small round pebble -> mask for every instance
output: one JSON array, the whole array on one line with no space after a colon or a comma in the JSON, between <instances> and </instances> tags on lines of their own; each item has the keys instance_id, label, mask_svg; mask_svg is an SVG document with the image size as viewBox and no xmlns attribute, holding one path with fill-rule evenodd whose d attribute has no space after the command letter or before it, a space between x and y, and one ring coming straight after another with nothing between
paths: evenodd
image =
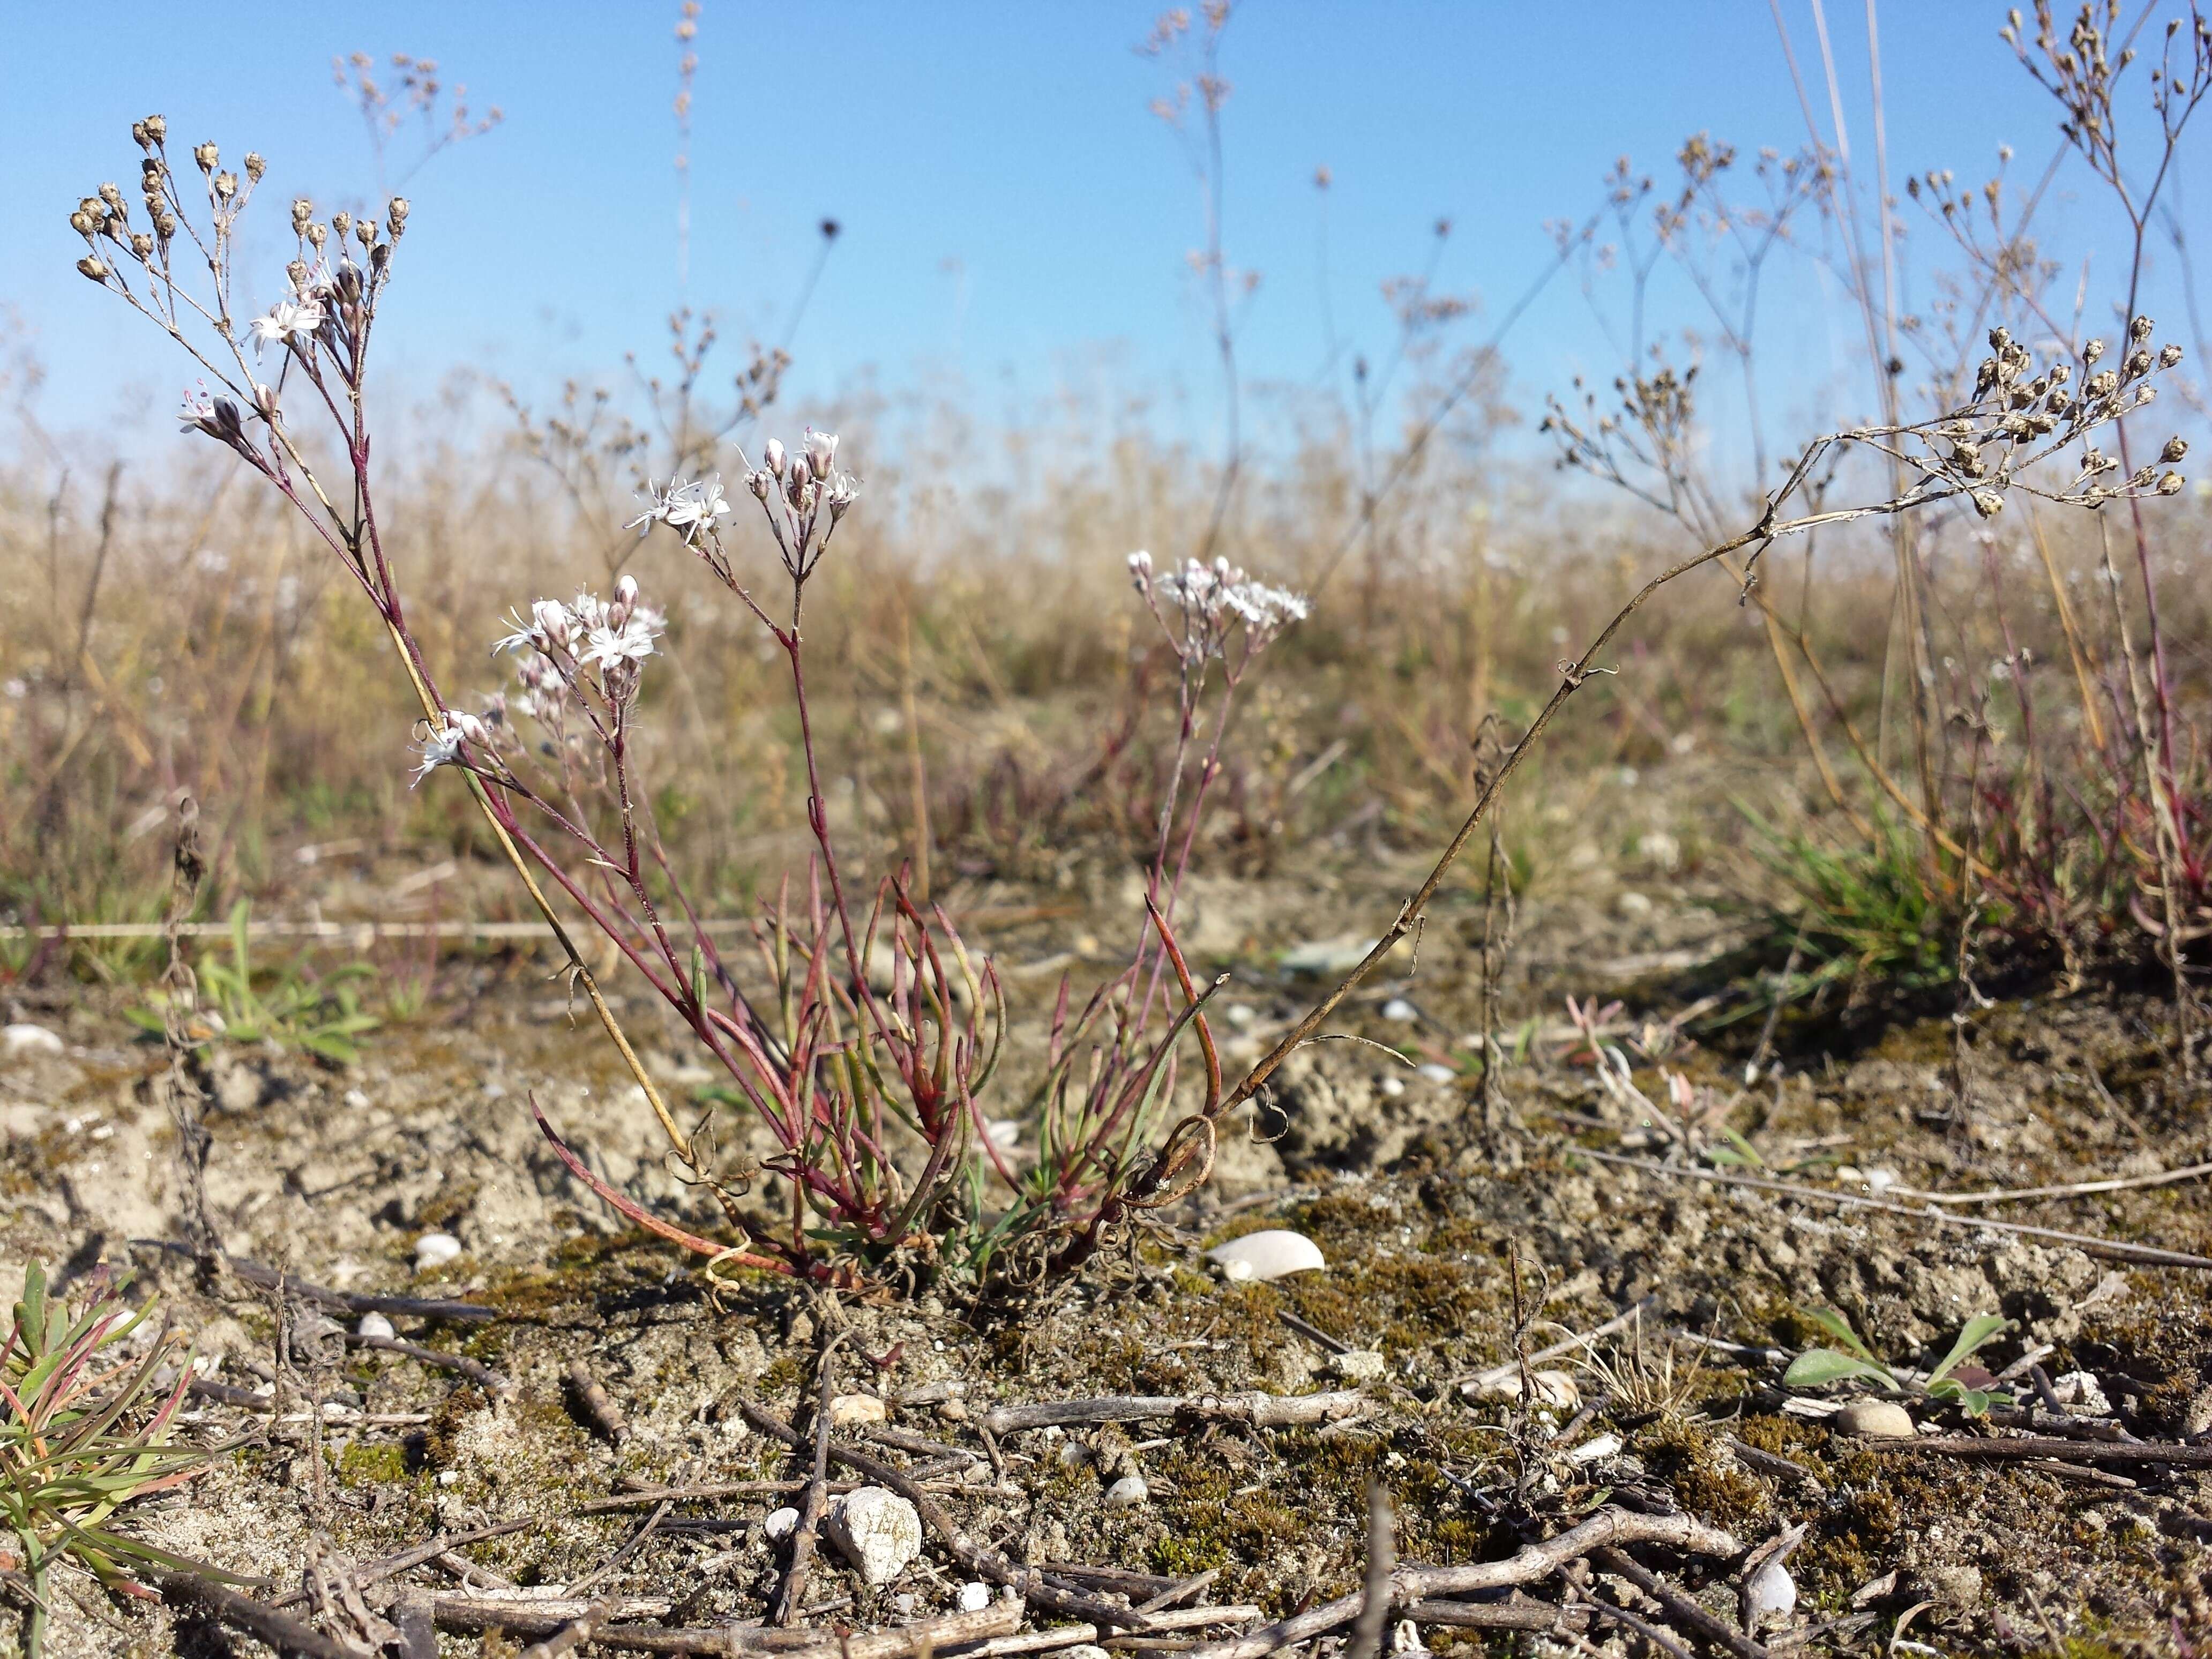
<instances>
[{"instance_id":1,"label":"small round pebble","mask_svg":"<svg viewBox=\"0 0 2212 1659\"><path fill-rule=\"evenodd\" d=\"M830 1414L833 1426L841 1427L883 1423L887 1419L887 1408L884 1401L878 1396L862 1394L836 1396L830 1401Z\"/></svg>"},{"instance_id":2,"label":"small round pebble","mask_svg":"<svg viewBox=\"0 0 2212 1659\"><path fill-rule=\"evenodd\" d=\"M957 1593L957 1605L960 1612L971 1613L982 1611L989 1606L993 1598L989 1587L981 1582L972 1581L962 1583Z\"/></svg>"},{"instance_id":3,"label":"small round pebble","mask_svg":"<svg viewBox=\"0 0 2212 1659\"><path fill-rule=\"evenodd\" d=\"M415 1265L417 1272L448 1263L462 1255L462 1244L453 1235L441 1231L433 1231L418 1237L415 1247Z\"/></svg>"},{"instance_id":4,"label":"small round pebble","mask_svg":"<svg viewBox=\"0 0 2212 1659\"><path fill-rule=\"evenodd\" d=\"M1761 1614L1786 1620L1794 1612L1797 1602L1797 1590L1793 1579L1782 1562L1771 1560L1759 1568L1743 1589L1746 1603L1755 1619Z\"/></svg>"},{"instance_id":5,"label":"small round pebble","mask_svg":"<svg viewBox=\"0 0 2212 1659\"><path fill-rule=\"evenodd\" d=\"M356 1328L356 1333L360 1337L392 1340L396 1335L395 1328L388 1318L380 1312L371 1311L361 1317Z\"/></svg>"},{"instance_id":6,"label":"small round pebble","mask_svg":"<svg viewBox=\"0 0 2212 1659\"><path fill-rule=\"evenodd\" d=\"M848 1493L835 1504L825 1519L823 1532L870 1586L890 1583L921 1553L922 1527L917 1509L908 1499L882 1487L866 1486Z\"/></svg>"},{"instance_id":7,"label":"small round pebble","mask_svg":"<svg viewBox=\"0 0 2212 1659\"><path fill-rule=\"evenodd\" d=\"M1105 1507L1111 1509L1135 1507L1145 1503L1149 1496L1149 1488L1140 1475L1132 1474L1120 1478L1108 1488L1102 1500Z\"/></svg>"},{"instance_id":8,"label":"small round pebble","mask_svg":"<svg viewBox=\"0 0 2212 1659\"><path fill-rule=\"evenodd\" d=\"M1410 1022L1418 1020L1420 1017L1418 1008L1411 1001L1402 998L1394 998L1385 1003L1381 1011L1382 1018L1396 1022Z\"/></svg>"},{"instance_id":9,"label":"small round pebble","mask_svg":"<svg viewBox=\"0 0 2212 1659\"><path fill-rule=\"evenodd\" d=\"M1912 1418L1899 1403L1885 1400L1857 1400L1848 1404L1832 1419L1836 1430L1841 1433L1872 1438L1906 1439L1913 1437L1916 1431Z\"/></svg>"},{"instance_id":10,"label":"small round pebble","mask_svg":"<svg viewBox=\"0 0 2212 1659\"><path fill-rule=\"evenodd\" d=\"M763 1524L763 1535L771 1542L781 1542L796 1529L800 1519L799 1512L795 1507L785 1506L770 1512L764 1519Z\"/></svg>"}]
</instances>

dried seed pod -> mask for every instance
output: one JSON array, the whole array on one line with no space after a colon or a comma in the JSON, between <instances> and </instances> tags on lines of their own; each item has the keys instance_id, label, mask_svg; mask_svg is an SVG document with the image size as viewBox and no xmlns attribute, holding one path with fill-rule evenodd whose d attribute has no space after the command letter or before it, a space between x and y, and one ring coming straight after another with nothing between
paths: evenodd
<instances>
[{"instance_id":1,"label":"dried seed pod","mask_svg":"<svg viewBox=\"0 0 2212 1659\"><path fill-rule=\"evenodd\" d=\"M147 117L143 124L149 137L155 145L161 145L166 142L167 125L165 118L158 113Z\"/></svg>"},{"instance_id":2,"label":"dried seed pod","mask_svg":"<svg viewBox=\"0 0 2212 1659\"><path fill-rule=\"evenodd\" d=\"M2154 321L2146 316L2138 315L2131 320L2129 329L2130 341L2139 343L2148 339L2154 331Z\"/></svg>"},{"instance_id":3,"label":"dried seed pod","mask_svg":"<svg viewBox=\"0 0 2212 1659\"><path fill-rule=\"evenodd\" d=\"M2172 368L2181 362L2184 355L2183 349L2177 343L2169 343L2161 349L2157 361L2161 368Z\"/></svg>"},{"instance_id":4,"label":"dried seed pod","mask_svg":"<svg viewBox=\"0 0 2212 1659\"><path fill-rule=\"evenodd\" d=\"M151 257L155 246L153 238L143 233L135 233L131 236L130 245L134 256L143 262Z\"/></svg>"},{"instance_id":5,"label":"dried seed pod","mask_svg":"<svg viewBox=\"0 0 2212 1659\"><path fill-rule=\"evenodd\" d=\"M248 180L257 184L265 173L266 161L258 152L249 151L244 160L243 167Z\"/></svg>"},{"instance_id":6,"label":"dried seed pod","mask_svg":"<svg viewBox=\"0 0 2212 1659\"><path fill-rule=\"evenodd\" d=\"M342 239L349 234L353 222L350 214L342 210L332 215L329 222L331 231Z\"/></svg>"},{"instance_id":7,"label":"dried seed pod","mask_svg":"<svg viewBox=\"0 0 2212 1659\"><path fill-rule=\"evenodd\" d=\"M2162 463L2169 465L2177 464L2185 459L2189 448L2187 441L2178 434L2170 439L2161 451L2160 459Z\"/></svg>"},{"instance_id":8,"label":"dried seed pod","mask_svg":"<svg viewBox=\"0 0 2212 1659\"><path fill-rule=\"evenodd\" d=\"M235 197L238 191L239 183L235 174L227 170L216 174L213 182L216 193L220 199L227 202Z\"/></svg>"},{"instance_id":9,"label":"dried seed pod","mask_svg":"<svg viewBox=\"0 0 2212 1659\"><path fill-rule=\"evenodd\" d=\"M2169 496L2179 494L2185 485L2185 480L2179 472L2169 471L2160 479L2157 488L2158 494L2163 496Z\"/></svg>"},{"instance_id":10,"label":"dried seed pod","mask_svg":"<svg viewBox=\"0 0 2212 1659\"><path fill-rule=\"evenodd\" d=\"M109 274L109 268L97 256L88 256L76 261L76 269L88 278L101 283L105 283Z\"/></svg>"},{"instance_id":11,"label":"dried seed pod","mask_svg":"<svg viewBox=\"0 0 2212 1659\"><path fill-rule=\"evenodd\" d=\"M2102 339L2092 338L2082 349L2082 360L2085 365L2093 366L2103 356L2106 348Z\"/></svg>"},{"instance_id":12,"label":"dried seed pod","mask_svg":"<svg viewBox=\"0 0 2212 1659\"><path fill-rule=\"evenodd\" d=\"M2004 505L2004 497L1996 490L1984 489L1972 491L1971 499L1978 515L1984 519L1993 518L2002 512Z\"/></svg>"},{"instance_id":13,"label":"dried seed pod","mask_svg":"<svg viewBox=\"0 0 2212 1659\"><path fill-rule=\"evenodd\" d=\"M218 148L212 141L202 143L193 151L195 161L204 173L212 175L219 166L220 155Z\"/></svg>"},{"instance_id":14,"label":"dried seed pod","mask_svg":"<svg viewBox=\"0 0 2212 1659\"><path fill-rule=\"evenodd\" d=\"M302 197L295 199L291 208L291 222L295 235L304 236L307 228L312 220L312 204L308 198Z\"/></svg>"}]
</instances>

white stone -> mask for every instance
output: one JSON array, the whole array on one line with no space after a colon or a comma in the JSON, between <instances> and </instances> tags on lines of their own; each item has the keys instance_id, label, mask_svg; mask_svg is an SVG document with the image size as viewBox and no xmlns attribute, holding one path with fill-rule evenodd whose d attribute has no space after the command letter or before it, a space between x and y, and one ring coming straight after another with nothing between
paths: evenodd
<instances>
[{"instance_id":1,"label":"white stone","mask_svg":"<svg viewBox=\"0 0 2212 1659\"><path fill-rule=\"evenodd\" d=\"M1559 1409L1572 1409L1580 1406L1580 1390L1572 1375L1555 1369L1532 1372L1531 1382L1535 1405ZM1483 1400L1518 1401L1521 1392L1520 1378L1516 1370L1499 1377L1478 1380L1463 1385L1463 1391Z\"/></svg>"},{"instance_id":2,"label":"white stone","mask_svg":"<svg viewBox=\"0 0 2212 1659\"><path fill-rule=\"evenodd\" d=\"M1413 1022L1420 1018L1419 1011L1410 1000L1403 998L1393 998L1384 1004L1380 1011L1382 1018L1395 1022Z\"/></svg>"},{"instance_id":3,"label":"white stone","mask_svg":"<svg viewBox=\"0 0 2212 1659\"><path fill-rule=\"evenodd\" d=\"M360 1110L368 1107L369 1100L366 1093L358 1088L346 1090L343 1097L343 1103L349 1109Z\"/></svg>"},{"instance_id":4,"label":"white stone","mask_svg":"<svg viewBox=\"0 0 2212 1659\"><path fill-rule=\"evenodd\" d=\"M1365 1350L1353 1350L1334 1356L1330 1367L1340 1379L1354 1382L1369 1382L1381 1381L1388 1372L1387 1361L1380 1352Z\"/></svg>"},{"instance_id":5,"label":"white stone","mask_svg":"<svg viewBox=\"0 0 2212 1659\"><path fill-rule=\"evenodd\" d=\"M1387 1097L1395 1098L1404 1095L1407 1086L1403 1079L1395 1076L1385 1076L1378 1084L1379 1091Z\"/></svg>"},{"instance_id":6,"label":"white stone","mask_svg":"<svg viewBox=\"0 0 2212 1659\"><path fill-rule=\"evenodd\" d=\"M1252 1233L1218 1246L1207 1255L1229 1279L1267 1282L1300 1272L1324 1270L1328 1265L1318 1246L1308 1237L1291 1230L1273 1229Z\"/></svg>"},{"instance_id":7,"label":"white stone","mask_svg":"<svg viewBox=\"0 0 2212 1659\"><path fill-rule=\"evenodd\" d=\"M1118 1479L1107 1490L1102 1501L1108 1509L1132 1508L1145 1503L1149 1496L1149 1488L1141 1475L1131 1474Z\"/></svg>"},{"instance_id":8,"label":"white stone","mask_svg":"<svg viewBox=\"0 0 2212 1659\"><path fill-rule=\"evenodd\" d=\"M1837 1431L1871 1438L1910 1439L1917 1433L1911 1416L1901 1405L1889 1400L1856 1400L1845 1406L1832 1420Z\"/></svg>"},{"instance_id":9,"label":"white stone","mask_svg":"<svg viewBox=\"0 0 2212 1659\"><path fill-rule=\"evenodd\" d=\"M415 1267L419 1272L443 1265L458 1258L462 1253L462 1244L453 1234L441 1231L433 1231L418 1237L415 1248Z\"/></svg>"},{"instance_id":10,"label":"white stone","mask_svg":"<svg viewBox=\"0 0 2212 1659\"><path fill-rule=\"evenodd\" d=\"M979 1581L972 1581L962 1583L957 1593L957 1606L960 1612L970 1613L982 1611L989 1606L993 1598L989 1586Z\"/></svg>"},{"instance_id":11,"label":"white stone","mask_svg":"<svg viewBox=\"0 0 2212 1659\"><path fill-rule=\"evenodd\" d=\"M1306 942L1286 951L1279 959L1279 965L1286 972L1322 975L1344 974L1359 964L1379 941L1376 938L1358 934L1348 934L1322 940Z\"/></svg>"},{"instance_id":12,"label":"white stone","mask_svg":"<svg viewBox=\"0 0 2212 1659\"><path fill-rule=\"evenodd\" d=\"M1254 1025L1258 1017L1257 1011L1248 1004L1240 1002L1230 1004L1224 1011L1224 1017L1231 1026L1241 1030Z\"/></svg>"},{"instance_id":13,"label":"white stone","mask_svg":"<svg viewBox=\"0 0 2212 1659\"><path fill-rule=\"evenodd\" d=\"M880 1586L894 1581L921 1553L923 1526L915 1505L904 1498L881 1487L864 1486L845 1495L834 1504L825 1520L823 1532L871 1586Z\"/></svg>"},{"instance_id":14,"label":"white stone","mask_svg":"<svg viewBox=\"0 0 2212 1659\"><path fill-rule=\"evenodd\" d=\"M2063 1374L2054 1380L2053 1391L2061 1404L2085 1414L2095 1416L2112 1415L2112 1407L2097 1377L2088 1372L2078 1370Z\"/></svg>"},{"instance_id":15,"label":"white stone","mask_svg":"<svg viewBox=\"0 0 2212 1659\"><path fill-rule=\"evenodd\" d=\"M363 1315L356 1326L356 1334L362 1337L385 1340L393 1340L397 1332L390 1320L381 1313L371 1311Z\"/></svg>"},{"instance_id":16,"label":"white stone","mask_svg":"<svg viewBox=\"0 0 2212 1659\"><path fill-rule=\"evenodd\" d=\"M1577 1467L1604 1460L1618 1454L1623 1449L1624 1443L1620 1436L1603 1432L1573 1448L1567 1455L1568 1462Z\"/></svg>"},{"instance_id":17,"label":"white stone","mask_svg":"<svg viewBox=\"0 0 2212 1659\"><path fill-rule=\"evenodd\" d=\"M1003 1152L1011 1151L1020 1143L1021 1125L1013 1119L991 1119L985 1121L986 1136L991 1146Z\"/></svg>"},{"instance_id":18,"label":"white stone","mask_svg":"<svg viewBox=\"0 0 2212 1659\"><path fill-rule=\"evenodd\" d=\"M49 1029L33 1024L10 1024L0 1029L0 1046L10 1058L30 1054L59 1054L65 1052L65 1044L60 1036Z\"/></svg>"},{"instance_id":19,"label":"white stone","mask_svg":"<svg viewBox=\"0 0 2212 1659\"><path fill-rule=\"evenodd\" d=\"M846 1427L861 1425L884 1423L887 1418L887 1410L884 1401L877 1396L862 1394L834 1396L830 1404L830 1422L834 1427Z\"/></svg>"},{"instance_id":20,"label":"white stone","mask_svg":"<svg viewBox=\"0 0 2212 1659\"><path fill-rule=\"evenodd\" d=\"M1759 1568L1744 1588L1745 1601L1755 1620L1762 1615L1785 1619L1794 1613L1797 1601L1797 1589L1785 1566L1779 1560L1770 1560Z\"/></svg>"},{"instance_id":21,"label":"white stone","mask_svg":"<svg viewBox=\"0 0 2212 1659\"><path fill-rule=\"evenodd\" d=\"M1094 1644L1079 1644L1058 1650L1058 1659L1112 1659L1107 1650Z\"/></svg>"},{"instance_id":22,"label":"white stone","mask_svg":"<svg viewBox=\"0 0 2212 1659\"><path fill-rule=\"evenodd\" d=\"M1421 1065L1418 1069L1418 1074L1428 1081L1438 1084L1449 1084L1455 1080L1458 1075L1451 1067L1435 1062L1428 1062Z\"/></svg>"},{"instance_id":23,"label":"white stone","mask_svg":"<svg viewBox=\"0 0 2212 1659\"><path fill-rule=\"evenodd\" d=\"M764 1519L763 1524L763 1534L770 1542L781 1542L790 1535L798 1527L800 1518L799 1511L794 1507L785 1506L770 1512Z\"/></svg>"}]
</instances>

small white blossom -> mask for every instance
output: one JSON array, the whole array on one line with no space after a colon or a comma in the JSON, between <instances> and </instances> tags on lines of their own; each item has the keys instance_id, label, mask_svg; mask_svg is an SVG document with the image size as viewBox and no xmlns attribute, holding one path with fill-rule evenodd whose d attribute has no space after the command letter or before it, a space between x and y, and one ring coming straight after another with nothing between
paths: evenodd
<instances>
[{"instance_id":1,"label":"small white blossom","mask_svg":"<svg viewBox=\"0 0 2212 1659\"><path fill-rule=\"evenodd\" d=\"M688 541L692 540L702 528L711 526L714 520L732 511L719 480L673 481L665 490L650 489L647 510L629 524L631 529L658 521L669 525Z\"/></svg>"},{"instance_id":2,"label":"small white blossom","mask_svg":"<svg viewBox=\"0 0 2212 1659\"><path fill-rule=\"evenodd\" d=\"M809 427L805 431L803 443L804 452L812 476L817 479L829 479L833 476L835 458L838 440L836 434L821 433Z\"/></svg>"},{"instance_id":3,"label":"small white blossom","mask_svg":"<svg viewBox=\"0 0 2212 1659\"><path fill-rule=\"evenodd\" d=\"M653 612L639 611L619 628L604 625L592 629L580 657L584 662L599 666L603 672L620 670L625 665L641 663L655 653L652 627Z\"/></svg>"},{"instance_id":4,"label":"small white blossom","mask_svg":"<svg viewBox=\"0 0 2212 1659\"><path fill-rule=\"evenodd\" d=\"M255 317L249 325L258 356L266 344L273 343L281 346L294 339L309 340L325 320L322 307L313 301L279 300L266 315Z\"/></svg>"},{"instance_id":5,"label":"small white blossom","mask_svg":"<svg viewBox=\"0 0 2212 1659\"><path fill-rule=\"evenodd\" d=\"M440 767L459 763L463 735L456 724L448 724L431 728L421 739L419 761L411 789Z\"/></svg>"}]
</instances>

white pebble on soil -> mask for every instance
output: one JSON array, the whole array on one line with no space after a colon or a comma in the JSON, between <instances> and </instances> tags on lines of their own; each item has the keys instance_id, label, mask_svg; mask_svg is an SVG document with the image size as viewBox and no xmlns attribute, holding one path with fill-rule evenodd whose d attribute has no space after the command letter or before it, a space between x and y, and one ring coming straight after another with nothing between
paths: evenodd
<instances>
[{"instance_id":1,"label":"white pebble on soil","mask_svg":"<svg viewBox=\"0 0 2212 1659\"><path fill-rule=\"evenodd\" d=\"M978 1580L962 1583L957 1593L957 1604L959 1611L970 1613L982 1611L991 1604L992 1595L989 1587Z\"/></svg>"},{"instance_id":2,"label":"white pebble on soil","mask_svg":"<svg viewBox=\"0 0 2212 1659\"><path fill-rule=\"evenodd\" d=\"M0 1046L9 1058L29 1054L60 1054L66 1051L64 1041L54 1030L33 1024L10 1024L0 1029Z\"/></svg>"},{"instance_id":3,"label":"white pebble on soil","mask_svg":"<svg viewBox=\"0 0 2212 1659\"><path fill-rule=\"evenodd\" d=\"M419 1272L443 1265L458 1258L462 1253L462 1244L453 1234L441 1231L434 1231L419 1236L415 1244L415 1267Z\"/></svg>"},{"instance_id":4,"label":"white pebble on soil","mask_svg":"<svg viewBox=\"0 0 2212 1659\"><path fill-rule=\"evenodd\" d=\"M1912 1418L1900 1404L1887 1400L1857 1400L1844 1407L1833 1419L1834 1429L1842 1433L1873 1438L1910 1439L1917 1433Z\"/></svg>"},{"instance_id":5,"label":"white pebble on soil","mask_svg":"<svg viewBox=\"0 0 2212 1659\"><path fill-rule=\"evenodd\" d=\"M1430 1082L1440 1084L1449 1084L1455 1080L1458 1075L1451 1067L1435 1062L1426 1062L1418 1067L1418 1074Z\"/></svg>"},{"instance_id":6,"label":"white pebble on soil","mask_svg":"<svg viewBox=\"0 0 2212 1659\"><path fill-rule=\"evenodd\" d=\"M922 1544L922 1523L913 1503L882 1487L860 1487L839 1499L825 1519L823 1532L870 1586L880 1586L894 1581L920 1554Z\"/></svg>"},{"instance_id":7,"label":"white pebble on soil","mask_svg":"<svg viewBox=\"0 0 2212 1659\"><path fill-rule=\"evenodd\" d=\"M1782 1562L1770 1560L1757 1571L1744 1588L1744 1600L1755 1621L1761 1615L1785 1619L1794 1613L1797 1601L1797 1590L1793 1579Z\"/></svg>"},{"instance_id":8,"label":"white pebble on soil","mask_svg":"<svg viewBox=\"0 0 2212 1659\"><path fill-rule=\"evenodd\" d=\"M1306 1236L1289 1230L1272 1229L1252 1233L1218 1246L1207 1255L1230 1280L1267 1282L1300 1272L1325 1270L1327 1262L1317 1245Z\"/></svg>"},{"instance_id":9,"label":"white pebble on soil","mask_svg":"<svg viewBox=\"0 0 2212 1659\"><path fill-rule=\"evenodd\" d=\"M1148 1486L1140 1475L1130 1474L1117 1480L1107 1490L1102 1500L1104 1506L1109 1509L1132 1508L1145 1503L1149 1496Z\"/></svg>"},{"instance_id":10,"label":"white pebble on soil","mask_svg":"<svg viewBox=\"0 0 2212 1659\"><path fill-rule=\"evenodd\" d=\"M1567 1453L1567 1460L1571 1464L1579 1467L1614 1456L1624 1449L1624 1443L1620 1436L1604 1432L1580 1444Z\"/></svg>"},{"instance_id":11,"label":"white pebble on soil","mask_svg":"<svg viewBox=\"0 0 2212 1659\"><path fill-rule=\"evenodd\" d=\"M2053 1391L2061 1404L2074 1411L2094 1416L2110 1416L2112 1408L2097 1377L2089 1372L2077 1370L2063 1374L2054 1380Z\"/></svg>"},{"instance_id":12,"label":"white pebble on soil","mask_svg":"<svg viewBox=\"0 0 2212 1659\"><path fill-rule=\"evenodd\" d=\"M1363 1383L1381 1381L1387 1373L1387 1362L1382 1353L1370 1350L1352 1350L1334 1356L1330 1366L1340 1379L1348 1382Z\"/></svg>"},{"instance_id":13,"label":"white pebble on soil","mask_svg":"<svg viewBox=\"0 0 2212 1659\"><path fill-rule=\"evenodd\" d=\"M1419 1012L1414 1004L1403 998L1393 998L1384 1004L1380 1011L1382 1018L1395 1022L1413 1022L1420 1018Z\"/></svg>"},{"instance_id":14,"label":"white pebble on soil","mask_svg":"<svg viewBox=\"0 0 2212 1659\"><path fill-rule=\"evenodd\" d=\"M356 1333L360 1337L392 1340L396 1336L396 1330L390 1320L381 1313L371 1311L362 1316L356 1327Z\"/></svg>"},{"instance_id":15,"label":"white pebble on soil","mask_svg":"<svg viewBox=\"0 0 2212 1659\"><path fill-rule=\"evenodd\" d=\"M831 1425L836 1427L847 1427L861 1425L884 1423L887 1418L887 1408L884 1401L878 1396L862 1394L836 1396L830 1401L830 1412Z\"/></svg>"},{"instance_id":16,"label":"white pebble on soil","mask_svg":"<svg viewBox=\"0 0 2212 1659\"><path fill-rule=\"evenodd\" d=\"M801 1517L796 1507L785 1506L770 1512L763 1522L763 1534L770 1542L781 1542L795 1530Z\"/></svg>"}]
</instances>

